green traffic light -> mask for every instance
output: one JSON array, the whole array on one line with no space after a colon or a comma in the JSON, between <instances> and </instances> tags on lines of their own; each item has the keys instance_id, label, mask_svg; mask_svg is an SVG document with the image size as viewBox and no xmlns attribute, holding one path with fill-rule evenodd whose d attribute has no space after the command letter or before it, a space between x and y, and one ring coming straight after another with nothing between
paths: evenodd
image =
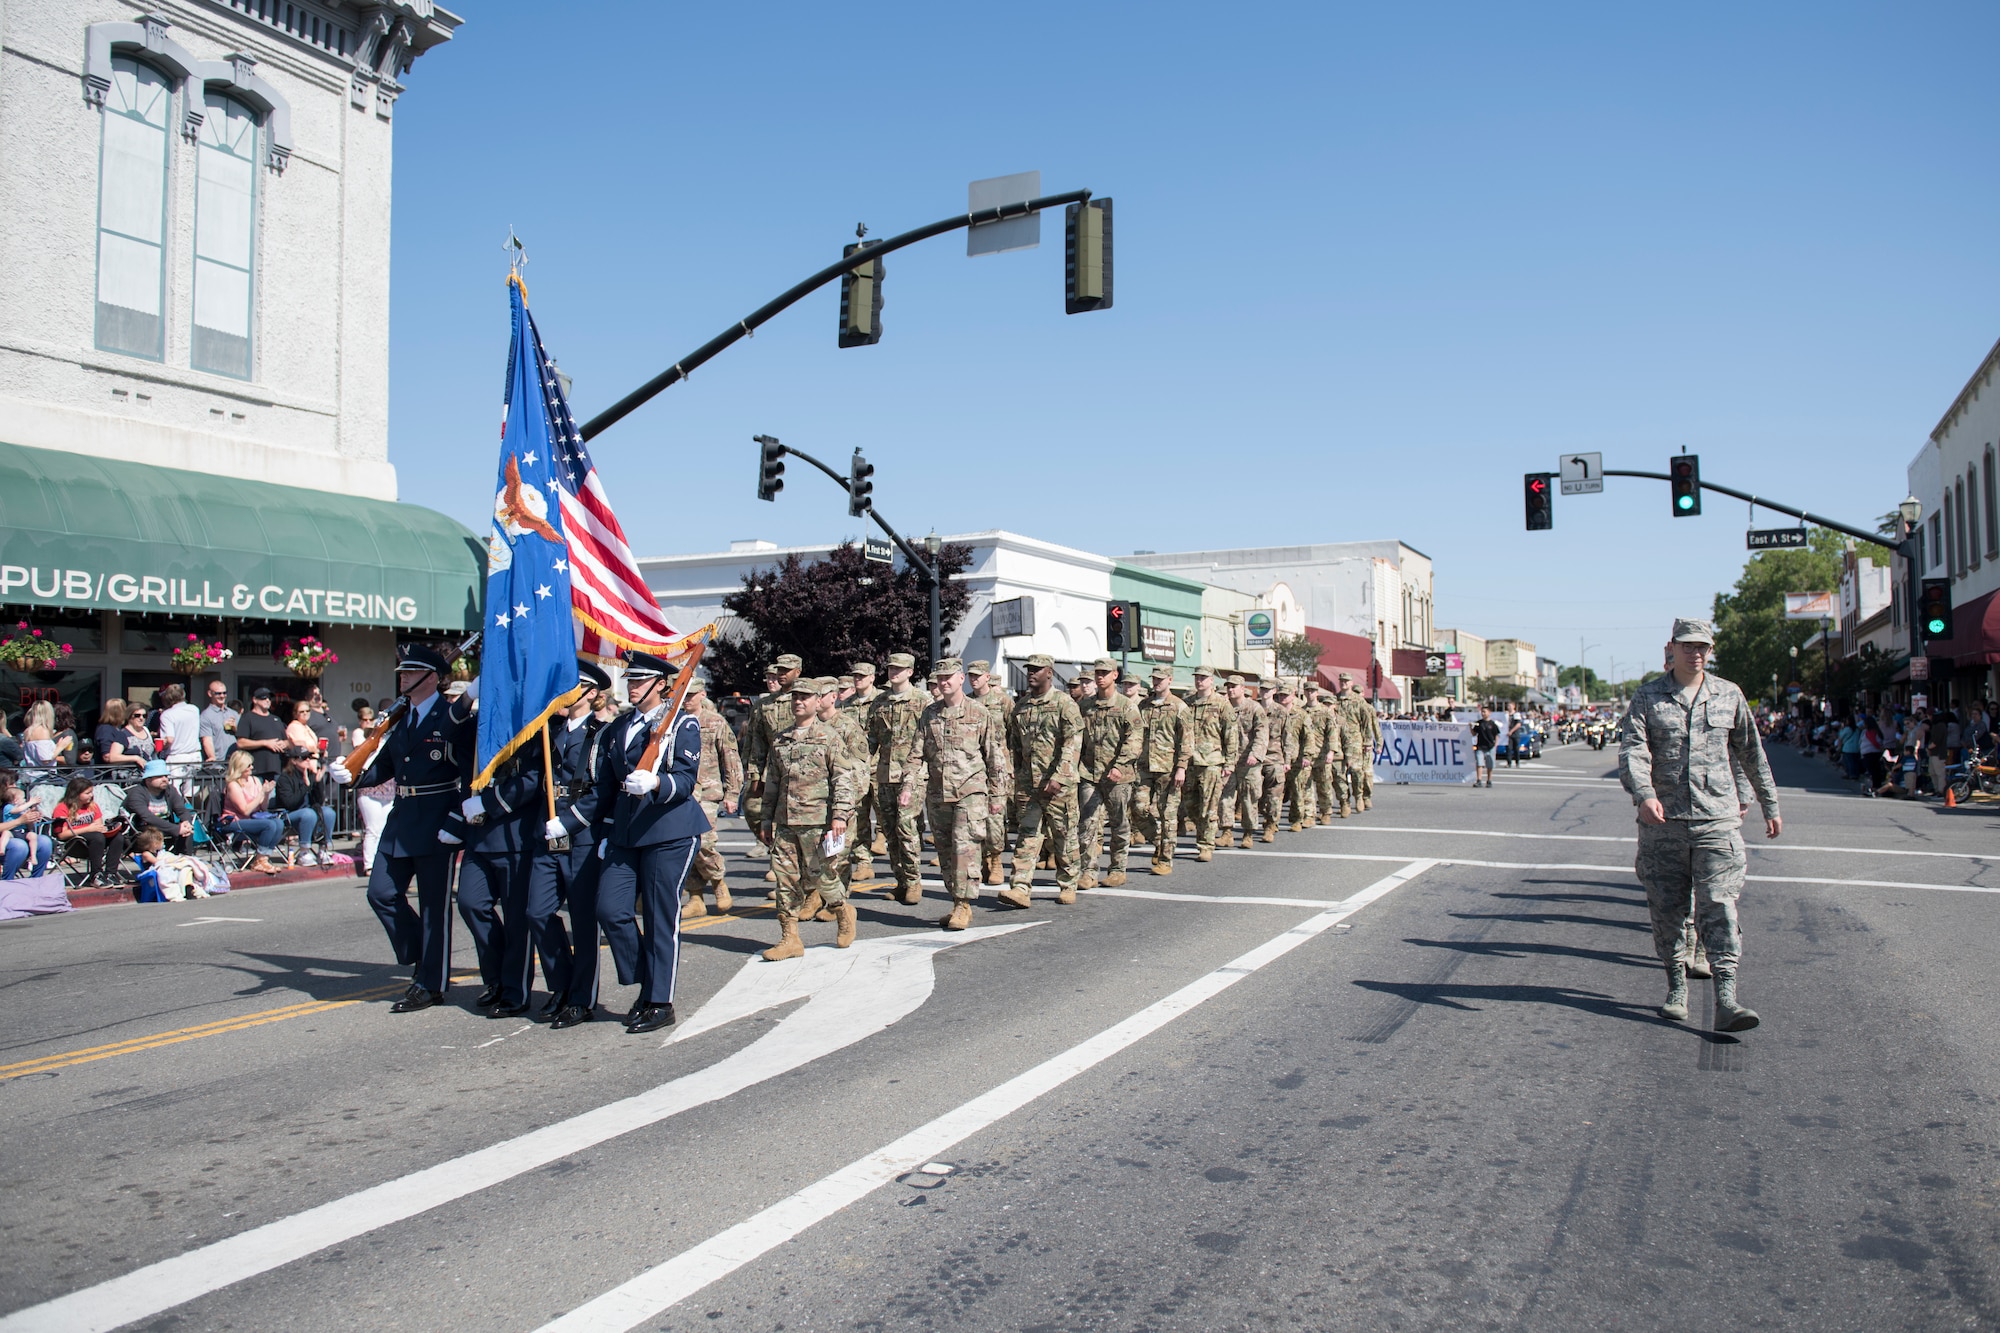
<instances>
[{"instance_id":1,"label":"green traffic light","mask_svg":"<svg viewBox=\"0 0 2000 1333\"><path fill-rule=\"evenodd\" d=\"M1692 508L1693 500L1691 496L1684 495L1677 498L1676 503L1681 510L1688 510Z\"/></svg>"},{"instance_id":2,"label":"green traffic light","mask_svg":"<svg viewBox=\"0 0 2000 1333\"><path fill-rule=\"evenodd\" d=\"M1933 635L1942 635L1945 627L1944 621L1940 619L1934 618L1927 622L1927 632Z\"/></svg>"}]
</instances>

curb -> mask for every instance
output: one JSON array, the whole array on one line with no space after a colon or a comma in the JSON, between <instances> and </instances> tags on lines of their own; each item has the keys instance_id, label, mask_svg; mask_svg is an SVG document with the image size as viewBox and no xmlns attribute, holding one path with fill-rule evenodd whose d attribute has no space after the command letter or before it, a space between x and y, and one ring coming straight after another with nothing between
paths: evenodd
<instances>
[{"instance_id":1,"label":"curb","mask_svg":"<svg viewBox=\"0 0 2000 1333\"><path fill-rule=\"evenodd\" d=\"M232 892L217 898L226 898L246 890L265 886L291 884L332 879L352 879L358 877L358 868L315 866L301 866L281 870L275 874L261 875L246 871L241 879L232 876ZM75 909L122 905L138 906L133 897L132 885L70 890L68 895L70 906Z\"/></svg>"}]
</instances>

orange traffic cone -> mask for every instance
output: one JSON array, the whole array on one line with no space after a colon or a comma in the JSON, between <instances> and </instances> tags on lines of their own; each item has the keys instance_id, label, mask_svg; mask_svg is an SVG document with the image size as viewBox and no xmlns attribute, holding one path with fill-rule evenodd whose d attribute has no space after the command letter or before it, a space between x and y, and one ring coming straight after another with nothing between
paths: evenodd
<instances>
[{"instance_id":1,"label":"orange traffic cone","mask_svg":"<svg viewBox=\"0 0 2000 1333\"><path fill-rule=\"evenodd\" d=\"M1955 795L1955 789L1948 785L1944 804L1945 808L1956 808L1958 804Z\"/></svg>"}]
</instances>

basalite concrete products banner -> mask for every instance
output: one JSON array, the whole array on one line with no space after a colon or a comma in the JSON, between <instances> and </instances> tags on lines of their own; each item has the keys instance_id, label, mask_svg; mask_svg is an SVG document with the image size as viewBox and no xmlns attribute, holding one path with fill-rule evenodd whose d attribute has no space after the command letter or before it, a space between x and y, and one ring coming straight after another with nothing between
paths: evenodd
<instances>
[{"instance_id":1,"label":"basalite concrete products banner","mask_svg":"<svg viewBox=\"0 0 2000 1333\"><path fill-rule=\"evenodd\" d=\"M1474 778L1472 728L1462 722L1449 722L1391 720L1382 722L1382 741L1374 760L1373 772L1377 783L1426 784L1470 784Z\"/></svg>"}]
</instances>

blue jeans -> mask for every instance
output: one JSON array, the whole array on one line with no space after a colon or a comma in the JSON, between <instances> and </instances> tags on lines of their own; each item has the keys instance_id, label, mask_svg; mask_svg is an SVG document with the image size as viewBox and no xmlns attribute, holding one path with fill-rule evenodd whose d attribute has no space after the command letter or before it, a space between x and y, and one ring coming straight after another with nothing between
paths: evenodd
<instances>
[{"instance_id":1,"label":"blue jeans","mask_svg":"<svg viewBox=\"0 0 2000 1333\"><path fill-rule=\"evenodd\" d=\"M53 857L53 842L48 836L27 831L8 834L4 854L4 864L0 864L0 878L11 879L29 859L31 841L33 846L34 862L32 874L38 877L46 873Z\"/></svg>"},{"instance_id":2,"label":"blue jeans","mask_svg":"<svg viewBox=\"0 0 2000 1333\"><path fill-rule=\"evenodd\" d=\"M325 806L314 807L309 805L285 813L284 818L286 824L295 831L302 846L310 846L316 843L323 846L329 842L334 824L334 815L330 808Z\"/></svg>"},{"instance_id":3,"label":"blue jeans","mask_svg":"<svg viewBox=\"0 0 2000 1333\"><path fill-rule=\"evenodd\" d=\"M285 821L274 815L266 814L237 818L225 825L223 832L226 838L248 837L254 840L257 850L261 854L266 854L276 849L285 831Z\"/></svg>"}]
</instances>

